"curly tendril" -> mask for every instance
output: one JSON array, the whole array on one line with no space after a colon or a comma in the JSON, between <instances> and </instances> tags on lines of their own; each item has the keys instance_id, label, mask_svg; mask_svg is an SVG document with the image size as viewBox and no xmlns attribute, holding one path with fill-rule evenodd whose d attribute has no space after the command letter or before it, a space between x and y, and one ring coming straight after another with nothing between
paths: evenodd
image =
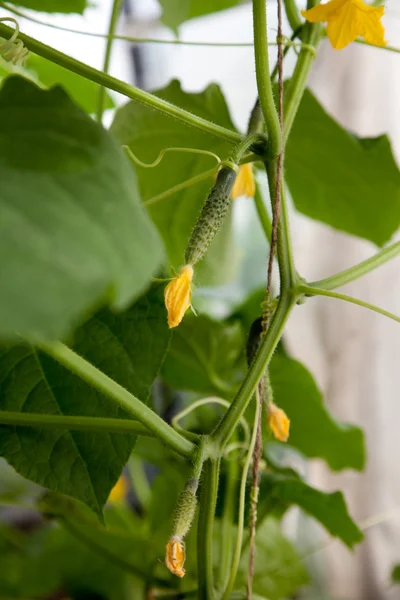
<instances>
[{"instance_id":1,"label":"curly tendril","mask_svg":"<svg viewBox=\"0 0 400 600\"><path fill-rule=\"evenodd\" d=\"M7 40L0 37L0 55L5 61L15 65L24 66L29 55L29 51L23 44L22 40L18 39L19 31L19 26L17 21L11 17L0 18L0 22L12 22L15 26L15 30L11 38Z\"/></svg>"}]
</instances>

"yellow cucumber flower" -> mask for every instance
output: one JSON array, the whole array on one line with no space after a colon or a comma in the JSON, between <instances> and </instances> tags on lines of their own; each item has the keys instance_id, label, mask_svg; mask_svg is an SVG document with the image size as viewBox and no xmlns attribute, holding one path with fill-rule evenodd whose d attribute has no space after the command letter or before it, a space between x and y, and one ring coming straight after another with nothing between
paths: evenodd
<instances>
[{"instance_id":1,"label":"yellow cucumber flower","mask_svg":"<svg viewBox=\"0 0 400 600\"><path fill-rule=\"evenodd\" d=\"M320 4L310 10L300 11L306 20L313 23L320 22L327 22L327 34L332 46L336 49L342 49L357 38L359 36L363 36L368 43L378 46L385 46L387 43L384 38L385 32L381 20L385 10L383 6L376 7L365 4L362 0L331 0L325 4Z\"/></svg>"},{"instance_id":2,"label":"yellow cucumber flower","mask_svg":"<svg viewBox=\"0 0 400 600\"><path fill-rule=\"evenodd\" d=\"M285 412L273 403L267 406L267 419L268 425L276 439L283 442L287 442L289 435L290 421Z\"/></svg>"},{"instance_id":3,"label":"yellow cucumber flower","mask_svg":"<svg viewBox=\"0 0 400 600\"><path fill-rule=\"evenodd\" d=\"M191 284L193 277L193 268L189 263L181 268L179 274L174 278L170 282L166 287L164 293L165 306L166 306L168 314L168 324L169 328L177 327L181 322L186 311L191 306Z\"/></svg>"},{"instance_id":4,"label":"yellow cucumber flower","mask_svg":"<svg viewBox=\"0 0 400 600\"><path fill-rule=\"evenodd\" d=\"M127 480L125 476L121 475L117 482L111 491L107 502L115 503L119 503L124 500L127 494L129 488Z\"/></svg>"},{"instance_id":5,"label":"yellow cucumber flower","mask_svg":"<svg viewBox=\"0 0 400 600\"><path fill-rule=\"evenodd\" d=\"M185 571L183 567L185 560L185 546L183 542L179 536L172 536L169 541L166 547L166 552L165 563L170 572L177 576L181 578L185 576Z\"/></svg>"},{"instance_id":6,"label":"yellow cucumber flower","mask_svg":"<svg viewBox=\"0 0 400 600\"><path fill-rule=\"evenodd\" d=\"M251 163L247 163L240 166L238 174L231 193L231 198L235 199L241 196L254 197L255 191L255 181L253 171L253 167Z\"/></svg>"}]
</instances>

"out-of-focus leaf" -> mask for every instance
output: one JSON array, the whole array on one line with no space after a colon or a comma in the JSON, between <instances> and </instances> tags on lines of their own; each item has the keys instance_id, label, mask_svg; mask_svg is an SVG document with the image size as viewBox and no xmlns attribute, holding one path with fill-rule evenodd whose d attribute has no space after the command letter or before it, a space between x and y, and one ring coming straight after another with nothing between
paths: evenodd
<instances>
[{"instance_id":1,"label":"out-of-focus leaf","mask_svg":"<svg viewBox=\"0 0 400 600\"><path fill-rule=\"evenodd\" d=\"M187 314L175 332L162 371L163 378L172 386L178 389L190 390L206 394L214 394L224 397L231 397L235 391L244 374L245 365L243 333L239 322L225 323L220 323L204 316L197 317Z\"/></svg>"},{"instance_id":2,"label":"out-of-focus leaf","mask_svg":"<svg viewBox=\"0 0 400 600\"><path fill-rule=\"evenodd\" d=\"M0 339L15 339L17 333L25 337L59 339L67 335L96 305L109 303L115 309L123 310L145 290L162 261L163 253L159 236L141 205L135 179L126 158L111 135L73 103L60 86L44 91L28 80L15 76L7 79L0 91L0 117L3 124L0 136L0 278L2 290L0 297Z\"/></svg>"},{"instance_id":3,"label":"out-of-focus leaf","mask_svg":"<svg viewBox=\"0 0 400 600\"><path fill-rule=\"evenodd\" d=\"M132 449L135 438L129 435L2 426L0 430L0 454L23 476L53 490L76 497L84 502L99 514ZM171 335L167 327L162 286L156 286L125 313L116 315L106 310L101 311L76 332L74 347L78 353L145 402L165 355ZM0 348L0 409L9 411L122 418L128 416L116 404L50 358L31 347L22 345Z\"/></svg>"},{"instance_id":4,"label":"out-of-focus leaf","mask_svg":"<svg viewBox=\"0 0 400 600\"><path fill-rule=\"evenodd\" d=\"M88 5L87 0L13 0L12 3L13 4L34 10L50 13L77 13L82 14L84 10Z\"/></svg>"},{"instance_id":5,"label":"out-of-focus leaf","mask_svg":"<svg viewBox=\"0 0 400 600\"><path fill-rule=\"evenodd\" d=\"M387 242L400 225L400 172L394 158L388 137L384 135L371 139L361 139L345 130L335 121L329 115L310 92L306 90L285 150L285 176L295 204L300 211L335 228L369 240L380 246Z\"/></svg>"},{"instance_id":6,"label":"out-of-focus leaf","mask_svg":"<svg viewBox=\"0 0 400 600\"><path fill-rule=\"evenodd\" d=\"M391 581L396 584L400 583L400 564L398 564L394 566L391 573Z\"/></svg>"},{"instance_id":7,"label":"out-of-focus leaf","mask_svg":"<svg viewBox=\"0 0 400 600\"><path fill-rule=\"evenodd\" d=\"M340 538L345 544L351 548L363 539L363 534L348 514L342 492L325 493L310 486L297 477L274 473L267 473L262 478L261 491L262 489L259 511L263 512L263 498L265 498L269 506L282 505L286 508L293 504L297 505L310 515L319 521L328 531L332 535Z\"/></svg>"},{"instance_id":8,"label":"out-of-focus leaf","mask_svg":"<svg viewBox=\"0 0 400 600\"><path fill-rule=\"evenodd\" d=\"M238 4L241 0L158 0L163 9L162 20L163 23L175 31L180 24L190 19L221 11L232 7Z\"/></svg>"},{"instance_id":9,"label":"out-of-focus leaf","mask_svg":"<svg viewBox=\"0 0 400 600\"><path fill-rule=\"evenodd\" d=\"M306 456L312 458L320 457L324 459L332 469L336 471L347 468L363 470L365 462L365 450L363 433L360 428L335 421L325 407L321 393L309 371L299 362L282 355L276 355L270 364L270 374L274 397L274 402L286 412L291 421L290 428L290 435L288 443L298 449Z\"/></svg>"}]
</instances>

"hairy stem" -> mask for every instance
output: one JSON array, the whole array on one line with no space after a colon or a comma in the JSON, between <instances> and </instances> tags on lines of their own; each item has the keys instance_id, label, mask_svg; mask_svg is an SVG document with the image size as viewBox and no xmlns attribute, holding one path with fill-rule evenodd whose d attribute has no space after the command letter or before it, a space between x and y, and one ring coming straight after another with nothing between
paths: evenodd
<instances>
[{"instance_id":1,"label":"hairy stem","mask_svg":"<svg viewBox=\"0 0 400 600\"><path fill-rule=\"evenodd\" d=\"M226 464L227 465L226 472L227 472L226 479L224 497L223 512L221 526L221 543L220 562L218 588L222 590L226 587L230 574L233 544L234 524L234 514L236 506L237 488L237 483L239 468L239 462L236 458L227 459Z\"/></svg>"},{"instance_id":2,"label":"hairy stem","mask_svg":"<svg viewBox=\"0 0 400 600\"><path fill-rule=\"evenodd\" d=\"M112 399L121 407L136 418L156 436L160 438L163 442L178 453L186 457L192 456L196 449L195 445L178 433L142 402L120 385L76 353L60 342L42 342L36 344L41 350L99 391Z\"/></svg>"},{"instance_id":3,"label":"hairy stem","mask_svg":"<svg viewBox=\"0 0 400 600\"><path fill-rule=\"evenodd\" d=\"M303 23L300 14L295 0L283 0L285 8L286 15L290 26L293 31L295 31L302 27Z\"/></svg>"},{"instance_id":4,"label":"hairy stem","mask_svg":"<svg viewBox=\"0 0 400 600\"><path fill-rule=\"evenodd\" d=\"M213 528L218 488L220 460L212 460L210 459L205 462L201 485L200 506L198 526L197 549L198 575L198 600L214 600L213 565Z\"/></svg>"},{"instance_id":5,"label":"hairy stem","mask_svg":"<svg viewBox=\"0 0 400 600\"><path fill-rule=\"evenodd\" d=\"M317 24L306 23L302 30L303 32L302 37L303 41L306 46L302 46L293 74L285 91L284 114L284 137L286 141L290 132L301 100L303 95L311 67L316 54L312 52L311 48L316 48L318 44L321 34L321 26Z\"/></svg>"},{"instance_id":6,"label":"hairy stem","mask_svg":"<svg viewBox=\"0 0 400 600\"><path fill-rule=\"evenodd\" d=\"M19 37L28 49L42 57L98 84L122 94L162 113L175 118L202 131L223 139L235 145L242 140L242 136L236 132L232 131L193 114L166 101L140 89L108 75L81 62L27 35L20 33ZM0 36L10 38L14 30L0 22Z\"/></svg>"},{"instance_id":7,"label":"hairy stem","mask_svg":"<svg viewBox=\"0 0 400 600\"><path fill-rule=\"evenodd\" d=\"M304 294L307 296L312 296L316 295L339 299L368 309L372 311L380 314L400 323L400 317L375 305L371 304L359 299L354 298L354 297L339 293L305 285L301 285L298 289L299 292Z\"/></svg>"},{"instance_id":8,"label":"hairy stem","mask_svg":"<svg viewBox=\"0 0 400 600\"><path fill-rule=\"evenodd\" d=\"M327 290L333 290L359 278L370 272L384 264L400 254L400 241L392 244L384 248L373 256L365 260L358 264L332 276L315 282L307 283L307 286L312 287L321 288Z\"/></svg>"},{"instance_id":9,"label":"hairy stem","mask_svg":"<svg viewBox=\"0 0 400 600\"><path fill-rule=\"evenodd\" d=\"M271 242L272 226L271 219L266 207L262 196L259 187L257 185L254 200L259 220L262 227L265 235L269 243Z\"/></svg>"},{"instance_id":10,"label":"hairy stem","mask_svg":"<svg viewBox=\"0 0 400 600\"><path fill-rule=\"evenodd\" d=\"M118 19L123 2L123 0L113 0L113 4L112 9L109 26L107 42L103 66L103 73L108 74L110 64L112 47L113 44L115 31ZM105 107L106 98L105 87L101 86L100 85L98 95L97 119L100 123L102 120L103 114Z\"/></svg>"},{"instance_id":11,"label":"hairy stem","mask_svg":"<svg viewBox=\"0 0 400 600\"><path fill-rule=\"evenodd\" d=\"M267 13L266 0L253 0L253 17L254 47L257 85L259 101L268 133L270 153L274 156L279 154L281 147L281 133L278 115L274 101L270 76L268 50L267 19Z\"/></svg>"},{"instance_id":12,"label":"hairy stem","mask_svg":"<svg viewBox=\"0 0 400 600\"><path fill-rule=\"evenodd\" d=\"M232 591L234 586L239 565L242 548L245 513L245 503L247 479L257 437L258 423L261 410L261 402L259 402L259 398L255 398L256 402L252 435L242 472L240 487L237 536L234 555L229 580L221 600L229 600Z\"/></svg>"},{"instance_id":13,"label":"hairy stem","mask_svg":"<svg viewBox=\"0 0 400 600\"><path fill-rule=\"evenodd\" d=\"M5 425L25 427L79 431L116 433L146 436L154 437L153 433L143 425L137 421L125 419L107 418L82 416L54 415L35 413L0 411L0 425Z\"/></svg>"}]
</instances>

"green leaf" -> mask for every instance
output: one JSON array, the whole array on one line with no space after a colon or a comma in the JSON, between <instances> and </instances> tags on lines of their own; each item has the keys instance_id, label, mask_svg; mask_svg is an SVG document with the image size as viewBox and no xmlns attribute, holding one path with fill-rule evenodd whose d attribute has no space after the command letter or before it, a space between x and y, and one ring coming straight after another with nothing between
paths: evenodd
<instances>
[{"instance_id":1,"label":"green leaf","mask_svg":"<svg viewBox=\"0 0 400 600\"><path fill-rule=\"evenodd\" d=\"M363 539L363 534L348 514L342 492L325 493L308 485L299 478L273 473L266 473L261 484L261 498L268 498L268 504L282 503L288 507L293 504L297 505L321 523L331 535L340 538L345 544L351 548ZM259 510L262 511L262 500Z\"/></svg>"},{"instance_id":2,"label":"green leaf","mask_svg":"<svg viewBox=\"0 0 400 600\"><path fill-rule=\"evenodd\" d=\"M84 10L88 5L87 0L13 0L12 4L25 7L33 10L51 13L77 13L82 14Z\"/></svg>"},{"instance_id":3,"label":"green leaf","mask_svg":"<svg viewBox=\"0 0 400 600\"><path fill-rule=\"evenodd\" d=\"M185 21L193 18L217 12L236 6L241 0L158 0L162 8L163 8L162 21L165 25L176 31L178 26Z\"/></svg>"},{"instance_id":4,"label":"green leaf","mask_svg":"<svg viewBox=\"0 0 400 600\"><path fill-rule=\"evenodd\" d=\"M150 163L154 161L161 150L171 147L195 148L214 152L223 159L228 157L232 146L212 136L198 131L172 118L132 101L117 111L115 119L110 129L120 144L128 145L134 154L143 162ZM149 206L149 212L163 239L168 253L169 263L176 269L183 264L185 251L189 237L204 202L213 184L213 177L208 179ZM191 153L172 152L167 154L156 168L135 167L142 198L146 201L178 184L215 166L215 158ZM179 82L174 80L166 88L156 91L155 95L179 106L197 115L229 128L234 129L224 98L219 87L213 83L202 92L193 94L183 91ZM234 273L233 243L228 222L227 226L216 236L205 259L196 269L195 282L208 283L217 281L222 284L231 279Z\"/></svg>"},{"instance_id":5,"label":"green leaf","mask_svg":"<svg viewBox=\"0 0 400 600\"><path fill-rule=\"evenodd\" d=\"M216 394L223 397L231 397L235 391L238 383L242 379L244 371L244 341L241 327L238 322L227 324L220 323L205 316L196 317L191 315L187 315L174 333L169 351L162 370L162 376L169 384L177 389L190 390L206 394Z\"/></svg>"},{"instance_id":6,"label":"green leaf","mask_svg":"<svg viewBox=\"0 0 400 600\"><path fill-rule=\"evenodd\" d=\"M124 155L110 135L76 106L60 87L47 91L41 90L32 83L19 77L9 77L0 91L0 117L3 125L0 137L0 279L2 283L0 302L0 337L12 339L16 332L27 337L45 337L55 339L65 336L94 306L108 302L116 309L125 309L148 285L162 258L162 249L156 232L142 208L132 171Z\"/></svg>"},{"instance_id":7,"label":"green leaf","mask_svg":"<svg viewBox=\"0 0 400 600\"><path fill-rule=\"evenodd\" d=\"M274 395L274 402L286 412L291 421L289 443L310 458L319 457L324 459L332 469L336 471L346 468L363 470L365 462L365 450L363 433L360 428L335 421L331 416L324 405L322 395L309 371L298 361L282 356L276 355L272 361L270 368L270 374Z\"/></svg>"},{"instance_id":8,"label":"green leaf","mask_svg":"<svg viewBox=\"0 0 400 600\"><path fill-rule=\"evenodd\" d=\"M97 106L99 86L91 81L74 73L39 56L32 54L29 57L28 65L29 69L36 73L39 81L43 85L48 88L58 84L62 86L76 103L80 105L82 109L89 113L95 113ZM113 108L115 105L110 95L107 92L105 109Z\"/></svg>"},{"instance_id":9,"label":"green leaf","mask_svg":"<svg viewBox=\"0 0 400 600\"><path fill-rule=\"evenodd\" d=\"M400 564L398 564L393 567L391 575L391 581L396 584L400 583Z\"/></svg>"},{"instance_id":10,"label":"green leaf","mask_svg":"<svg viewBox=\"0 0 400 600\"><path fill-rule=\"evenodd\" d=\"M373 139L360 139L343 128L329 116L311 93L306 90L285 150L285 176L295 204L299 211L311 217L350 234L367 239L381 246L391 238L400 225L400 172L395 162L388 137L383 135Z\"/></svg>"},{"instance_id":11,"label":"green leaf","mask_svg":"<svg viewBox=\"0 0 400 600\"><path fill-rule=\"evenodd\" d=\"M278 520L272 517L267 517L257 529L253 589L255 593L270 600L279 600L292 596L300 586L305 585L309 579L299 556L289 540L282 535L281 528ZM235 588L245 588L247 581L249 554L248 547L242 556Z\"/></svg>"},{"instance_id":12,"label":"green leaf","mask_svg":"<svg viewBox=\"0 0 400 600\"><path fill-rule=\"evenodd\" d=\"M55 430L15 427L0 427L0 454L22 475L50 489L79 498L99 514L132 449L135 438L129 435ZM127 313L117 316L104 309L84 325L76 332L74 348L81 355L142 400L147 401L150 388L162 363L170 338L163 301L163 287L159 286L140 299ZM118 406L50 358L31 347L23 344L0 349L0 409L9 411L122 418L128 417Z\"/></svg>"}]
</instances>

